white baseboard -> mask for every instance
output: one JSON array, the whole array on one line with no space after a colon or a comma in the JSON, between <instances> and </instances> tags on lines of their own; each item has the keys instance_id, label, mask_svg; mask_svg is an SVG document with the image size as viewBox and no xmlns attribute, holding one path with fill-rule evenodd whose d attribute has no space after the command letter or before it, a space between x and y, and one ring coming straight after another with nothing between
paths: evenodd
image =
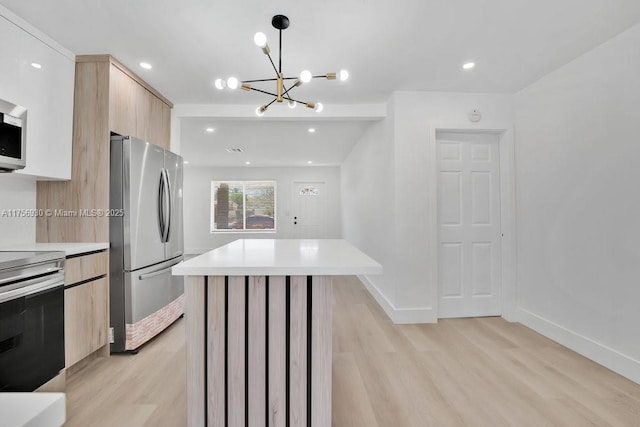
<instances>
[{"instance_id":1,"label":"white baseboard","mask_svg":"<svg viewBox=\"0 0 640 427\"><path fill-rule=\"evenodd\" d=\"M437 323L437 317L434 311L431 307L417 308L396 308L386 296L380 292L378 288L369 280L367 276L359 275L358 277L365 287L383 309L390 319L396 324L434 323Z\"/></svg>"},{"instance_id":2,"label":"white baseboard","mask_svg":"<svg viewBox=\"0 0 640 427\"><path fill-rule=\"evenodd\" d=\"M528 311L518 307L517 312L517 317L519 322L541 334L565 346L590 359L635 382L640 384L640 361L634 359L628 356L586 337Z\"/></svg>"}]
</instances>

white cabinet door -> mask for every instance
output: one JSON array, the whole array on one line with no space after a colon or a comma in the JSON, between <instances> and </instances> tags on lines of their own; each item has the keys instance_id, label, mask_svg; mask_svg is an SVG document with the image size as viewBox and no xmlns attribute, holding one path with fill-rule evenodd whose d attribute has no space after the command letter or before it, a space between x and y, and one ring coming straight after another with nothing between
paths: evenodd
<instances>
[{"instance_id":1,"label":"white cabinet door","mask_svg":"<svg viewBox=\"0 0 640 427\"><path fill-rule=\"evenodd\" d=\"M21 39L21 48L19 64L20 82L20 93L18 104L27 108L28 112L26 167L20 173L52 179L71 179L73 101L75 62L23 31ZM42 68L33 68L32 63L38 63Z\"/></svg>"},{"instance_id":2,"label":"white cabinet door","mask_svg":"<svg viewBox=\"0 0 640 427\"><path fill-rule=\"evenodd\" d=\"M18 26L11 21L11 16L0 16L0 37L3 41L0 46L0 98L10 102L27 108L27 135L26 168L16 173L36 176L47 179L71 179L73 104L75 65L74 59L64 55ZM31 63L41 64L41 69L34 68Z\"/></svg>"},{"instance_id":3,"label":"white cabinet door","mask_svg":"<svg viewBox=\"0 0 640 427\"><path fill-rule=\"evenodd\" d=\"M19 69L22 30L10 22L0 17L0 36L4 42L0 44L0 98L14 104L18 104L19 90L19 80L20 76Z\"/></svg>"}]
</instances>

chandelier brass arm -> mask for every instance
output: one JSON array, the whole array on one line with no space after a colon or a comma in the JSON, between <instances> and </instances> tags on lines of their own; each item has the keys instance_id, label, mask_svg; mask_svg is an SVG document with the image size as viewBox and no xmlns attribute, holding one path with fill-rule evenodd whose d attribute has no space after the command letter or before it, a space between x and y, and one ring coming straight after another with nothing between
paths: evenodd
<instances>
[{"instance_id":1,"label":"chandelier brass arm","mask_svg":"<svg viewBox=\"0 0 640 427\"><path fill-rule=\"evenodd\" d=\"M215 80L215 87L220 90L226 87L233 90L239 87L246 91L253 91L269 95L275 97L269 103L259 106L256 110L257 115L262 116L269 107L276 102L281 103L286 99L290 108L294 108L297 104L301 104L318 112L323 111L323 105L319 102L305 102L294 99L289 94L292 90L313 79L324 78L328 80L335 80L339 77L343 81L348 79L348 72L342 69L339 74L334 72L321 75L313 75L307 70L302 71L299 77L284 77L282 70L282 31L289 27L289 19L283 15L275 15L272 19L272 26L279 31L278 68L270 55L271 51L267 43L266 37L263 33L259 32L255 34L254 39L255 44L259 46L268 58L276 74L275 78L245 80L241 81L234 77L230 77L226 81L219 78ZM254 83L262 83L264 82L276 82L276 89L275 93L256 88L251 85ZM291 86L285 87L284 81L296 80Z\"/></svg>"}]
</instances>

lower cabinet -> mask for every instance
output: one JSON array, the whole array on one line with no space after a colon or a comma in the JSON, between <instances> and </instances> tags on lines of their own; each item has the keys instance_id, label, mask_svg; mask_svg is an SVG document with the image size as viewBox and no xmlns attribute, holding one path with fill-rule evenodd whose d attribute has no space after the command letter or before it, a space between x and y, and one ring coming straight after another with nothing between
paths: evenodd
<instances>
[{"instance_id":1,"label":"lower cabinet","mask_svg":"<svg viewBox=\"0 0 640 427\"><path fill-rule=\"evenodd\" d=\"M109 326L109 281L106 275L108 260L108 252L101 252L67 259L65 268L67 281L65 283L65 367L68 368L99 349L109 344L108 330ZM69 284L69 279L78 282Z\"/></svg>"},{"instance_id":2,"label":"lower cabinet","mask_svg":"<svg viewBox=\"0 0 640 427\"><path fill-rule=\"evenodd\" d=\"M108 309L109 289L107 277L69 288L65 290L65 366L69 367L108 343Z\"/></svg>"}]
</instances>

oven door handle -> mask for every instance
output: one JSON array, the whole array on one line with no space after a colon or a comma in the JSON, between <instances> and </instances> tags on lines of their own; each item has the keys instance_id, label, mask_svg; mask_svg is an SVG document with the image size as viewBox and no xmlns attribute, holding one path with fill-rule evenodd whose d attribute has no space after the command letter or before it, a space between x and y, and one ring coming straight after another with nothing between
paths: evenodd
<instances>
[{"instance_id":1,"label":"oven door handle","mask_svg":"<svg viewBox=\"0 0 640 427\"><path fill-rule=\"evenodd\" d=\"M23 280L38 275L54 273L58 272L63 271L63 268L57 267L48 267L50 268L38 269L30 269L27 273L2 279L0 281L0 285L7 283L12 282Z\"/></svg>"},{"instance_id":2,"label":"oven door handle","mask_svg":"<svg viewBox=\"0 0 640 427\"><path fill-rule=\"evenodd\" d=\"M61 273L57 273L44 280L40 278L25 282L24 286L4 292L0 292L0 303L31 295L60 286L64 286L64 275Z\"/></svg>"}]
</instances>

